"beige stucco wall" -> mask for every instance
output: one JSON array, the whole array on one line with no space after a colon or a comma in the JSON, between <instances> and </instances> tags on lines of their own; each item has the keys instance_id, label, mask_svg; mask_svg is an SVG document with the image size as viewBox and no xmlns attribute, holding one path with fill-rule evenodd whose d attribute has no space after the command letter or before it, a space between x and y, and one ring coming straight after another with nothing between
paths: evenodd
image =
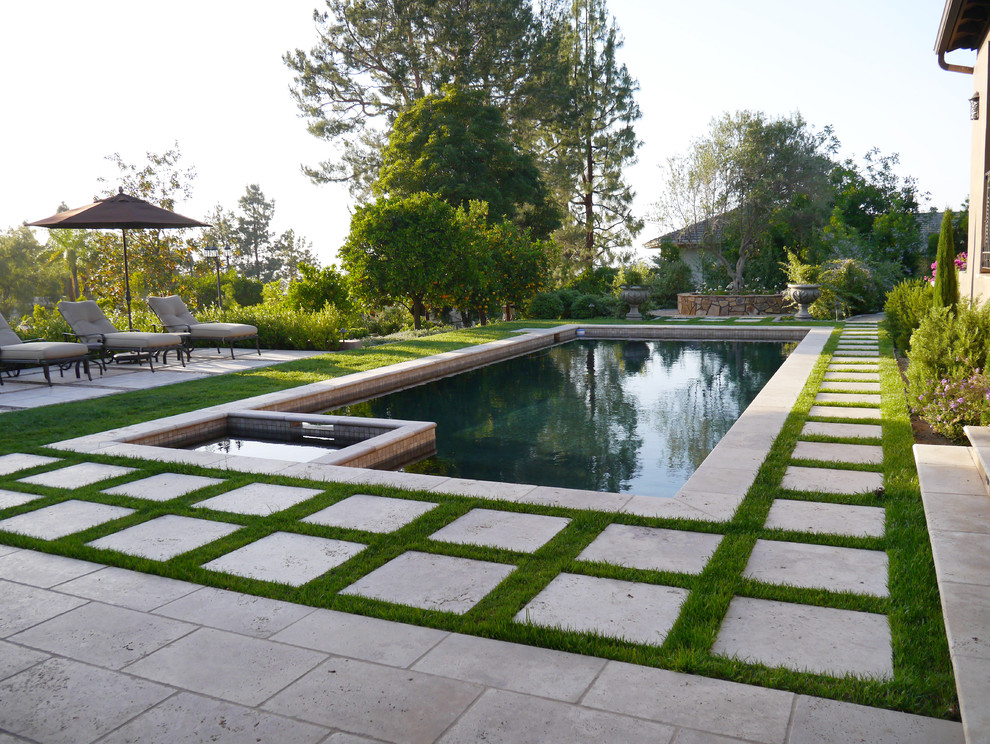
<instances>
[{"instance_id":1,"label":"beige stucco wall","mask_svg":"<svg viewBox=\"0 0 990 744\"><path fill-rule=\"evenodd\" d=\"M960 274L960 295L964 297L982 297L984 301L990 301L990 273L980 271L980 254L983 241L985 201L984 182L986 172L990 170L990 148L988 144L990 136L990 83L990 37L983 42L978 54L973 75L974 92L980 94L980 118L973 122L972 134L970 203L968 239L968 270Z\"/></svg>"}]
</instances>

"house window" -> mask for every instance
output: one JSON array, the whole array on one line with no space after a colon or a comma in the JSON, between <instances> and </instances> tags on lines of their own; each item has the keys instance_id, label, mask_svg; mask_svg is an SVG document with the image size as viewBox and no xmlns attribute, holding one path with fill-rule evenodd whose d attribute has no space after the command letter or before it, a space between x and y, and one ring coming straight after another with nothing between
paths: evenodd
<instances>
[{"instance_id":1,"label":"house window","mask_svg":"<svg viewBox=\"0 0 990 744\"><path fill-rule=\"evenodd\" d=\"M980 266L981 271L990 271L990 172L985 173L984 192L983 232L981 249Z\"/></svg>"}]
</instances>

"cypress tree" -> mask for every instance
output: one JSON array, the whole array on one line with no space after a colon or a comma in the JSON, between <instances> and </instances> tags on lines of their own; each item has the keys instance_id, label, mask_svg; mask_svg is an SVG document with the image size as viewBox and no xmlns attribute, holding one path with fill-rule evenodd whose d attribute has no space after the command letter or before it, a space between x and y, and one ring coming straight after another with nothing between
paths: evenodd
<instances>
[{"instance_id":1,"label":"cypress tree","mask_svg":"<svg viewBox=\"0 0 990 744\"><path fill-rule=\"evenodd\" d=\"M934 307L955 307L959 300L959 292L957 275L955 265L953 228L952 221L952 212L946 208L943 216L936 257L937 266L934 281Z\"/></svg>"}]
</instances>

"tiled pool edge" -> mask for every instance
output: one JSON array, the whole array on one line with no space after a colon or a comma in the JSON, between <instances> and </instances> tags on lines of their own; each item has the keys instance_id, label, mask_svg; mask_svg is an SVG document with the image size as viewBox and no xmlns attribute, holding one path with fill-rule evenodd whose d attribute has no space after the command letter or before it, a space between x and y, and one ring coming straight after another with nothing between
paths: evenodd
<instances>
[{"instance_id":1,"label":"tiled pool edge","mask_svg":"<svg viewBox=\"0 0 990 744\"><path fill-rule=\"evenodd\" d=\"M220 405L50 444L53 449L181 463L244 472L282 475L320 481L386 485L413 490L425 490L573 508L632 513L643 516L674 517L720 522L730 520L747 492L831 334L832 328L787 327L763 328L750 327L588 326L572 324L526 332L522 335ZM321 410L374 397L438 377L452 375L580 337L591 338L770 340L799 341L798 345L675 497L662 499L631 494L604 493L530 485L469 480L313 463L303 463L164 448L136 443L176 429L209 431L229 413L252 411Z\"/></svg>"}]
</instances>

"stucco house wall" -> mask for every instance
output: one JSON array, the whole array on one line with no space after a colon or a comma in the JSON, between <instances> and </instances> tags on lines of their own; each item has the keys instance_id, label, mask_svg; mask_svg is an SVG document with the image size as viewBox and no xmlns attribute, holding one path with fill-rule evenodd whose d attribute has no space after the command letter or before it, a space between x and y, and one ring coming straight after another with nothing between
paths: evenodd
<instances>
[{"instance_id":1,"label":"stucco house wall","mask_svg":"<svg viewBox=\"0 0 990 744\"><path fill-rule=\"evenodd\" d=\"M979 119L972 121L972 139L970 184L971 206L969 215L967 271L960 274L960 294L972 298L981 298L983 302L990 300L990 266L981 268L981 253L990 250L986 227L989 194L987 186L987 173L990 169L990 149L988 145L990 114L990 77L990 38L984 36L974 67L973 79L974 93L979 94Z\"/></svg>"}]
</instances>

